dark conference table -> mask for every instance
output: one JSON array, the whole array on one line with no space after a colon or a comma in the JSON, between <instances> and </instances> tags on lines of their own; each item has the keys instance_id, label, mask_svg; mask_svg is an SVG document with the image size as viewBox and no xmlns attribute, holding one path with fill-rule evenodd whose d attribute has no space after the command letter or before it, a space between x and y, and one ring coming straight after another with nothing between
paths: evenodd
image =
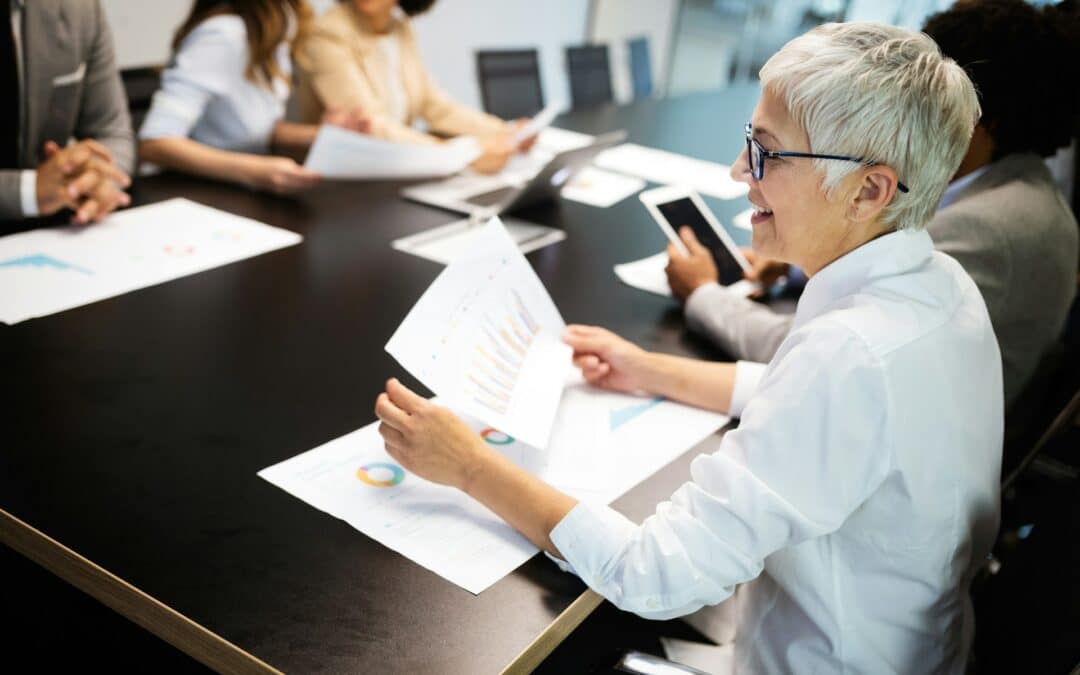
<instances>
[{"instance_id":1,"label":"dark conference table","mask_svg":"<svg viewBox=\"0 0 1080 675\"><path fill-rule=\"evenodd\" d=\"M5 447L0 455L0 540L215 669L223 671L482 673L529 671L598 604L599 598L540 554L476 597L261 479L255 472L373 422L373 403L387 377L405 375L382 346L442 267L391 249L391 240L449 222L455 215L404 201L397 194L405 182L329 183L296 198L277 197L183 176L163 175L139 181L133 193L137 205L180 196L303 234L302 244L47 317L0 328L0 353L7 368L1 401ZM686 329L676 303L620 284L611 266L661 251L666 239L634 196L606 210L563 200L516 215L567 230L567 239L528 256L567 321L603 325L651 349L710 357L720 356ZM710 93L580 111L561 117L556 125L593 134L624 127L634 142L730 164L743 144L742 129L757 99L756 84ZM720 442L716 434L615 502L620 511L640 520L687 478L690 458ZM726 226L747 203L705 198ZM728 229L741 245L750 233Z\"/></svg>"}]
</instances>

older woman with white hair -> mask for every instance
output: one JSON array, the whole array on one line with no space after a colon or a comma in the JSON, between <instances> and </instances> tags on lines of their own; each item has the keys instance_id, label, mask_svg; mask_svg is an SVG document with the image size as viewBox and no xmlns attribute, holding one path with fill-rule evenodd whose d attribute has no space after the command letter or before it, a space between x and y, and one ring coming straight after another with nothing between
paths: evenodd
<instances>
[{"instance_id":1,"label":"older woman with white hair","mask_svg":"<svg viewBox=\"0 0 1080 675\"><path fill-rule=\"evenodd\" d=\"M498 514L618 607L653 619L680 616L727 599L741 583L735 668L752 672L963 672L973 632L968 586L996 536L1003 407L1000 354L983 301L971 279L954 260L936 251L923 229L963 156L979 112L975 91L963 71L924 35L878 24L829 24L791 41L761 69L763 93L745 132L747 145L731 172L750 186L754 247L760 254L798 265L810 275L791 330L750 398L733 386L735 366L646 352L600 327L571 326L565 336L586 379L599 387L657 395L741 416L740 428L726 434L717 452L694 459L691 479L639 527L606 506L579 503L526 473L493 451L459 418L391 380L375 404L388 452L417 475L460 488Z\"/></svg>"}]
</instances>

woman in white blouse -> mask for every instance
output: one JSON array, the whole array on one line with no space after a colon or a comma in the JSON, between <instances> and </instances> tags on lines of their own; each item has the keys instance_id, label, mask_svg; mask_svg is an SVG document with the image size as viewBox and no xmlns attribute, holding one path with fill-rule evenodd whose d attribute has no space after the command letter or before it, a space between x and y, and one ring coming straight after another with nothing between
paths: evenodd
<instances>
[{"instance_id":1,"label":"woman in white blouse","mask_svg":"<svg viewBox=\"0 0 1080 675\"><path fill-rule=\"evenodd\" d=\"M924 228L963 155L980 110L967 75L924 35L878 24L826 24L788 43L761 69L762 96L745 131L747 146L733 166L732 175L750 186L755 251L799 266L810 275L791 331L750 397L732 386L735 366L647 352L600 328L570 326L565 336L586 379L598 387L663 396L742 417L715 453L694 459L690 480L639 526L604 505L578 503L497 455L459 418L391 380L375 404L387 450L410 472L462 489L494 511L617 606L651 618L670 618L721 602L740 588L733 664L739 672L963 672L973 629L968 586L996 536L1003 412L1000 356L982 297L957 262L935 250Z\"/></svg>"},{"instance_id":2,"label":"woman in white blouse","mask_svg":"<svg viewBox=\"0 0 1080 675\"><path fill-rule=\"evenodd\" d=\"M290 48L310 23L311 11L305 0L197 0L174 40L174 55L139 133L141 160L157 166L278 192L291 192L315 185L321 176L302 167L292 157L304 154L315 138L319 125L283 122L292 73ZM323 122L365 132L368 124L359 111L343 112L334 110L323 115Z\"/></svg>"}]
</instances>

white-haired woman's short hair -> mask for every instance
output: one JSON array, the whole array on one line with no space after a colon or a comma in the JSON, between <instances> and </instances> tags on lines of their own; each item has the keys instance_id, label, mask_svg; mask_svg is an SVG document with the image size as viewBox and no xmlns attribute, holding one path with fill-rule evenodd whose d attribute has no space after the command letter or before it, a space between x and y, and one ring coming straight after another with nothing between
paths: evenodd
<instances>
[{"instance_id":1,"label":"white-haired woman's short hair","mask_svg":"<svg viewBox=\"0 0 1080 675\"><path fill-rule=\"evenodd\" d=\"M793 118L807 132L812 153L849 155L891 166L911 192L899 193L882 213L882 221L899 229L923 227L930 220L948 183L964 157L980 110L974 86L960 66L942 55L936 43L925 34L877 23L824 24L787 43L760 71L762 85L781 98ZM840 181L860 165L850 162L815 159L816 168L823 173L823 188L828 197Z\"/></svg>"}]
</instances>

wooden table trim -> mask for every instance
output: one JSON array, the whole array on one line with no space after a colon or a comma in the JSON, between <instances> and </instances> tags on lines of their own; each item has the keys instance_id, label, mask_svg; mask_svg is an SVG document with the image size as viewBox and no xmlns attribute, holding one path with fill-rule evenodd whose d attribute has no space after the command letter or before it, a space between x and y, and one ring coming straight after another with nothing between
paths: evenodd
<instances>
[{"instance_id":1,"label":"wooden table trim","mask_svg":"<svg viewBox=\"0 0 1080 675\"><path fill-rule=\"evenodd\" d=\"M0 541L137 624L216 671L228 674L253 673L280 674L278 670L197 623L4 510L0 508Z\"/></svg>"},{"instance_id":2,"label":"wooden table trim","mask_svg":"<svg viewBox=\"0 0 1080 675\"><path fill-rule=\"evenodd\" d=\"M502 671L500 675L524 675L533 671L603 602L604 598L591 589L587 589L550 624L546 627L544 631L518 654Z\"/></svg>"}]
</instances>

